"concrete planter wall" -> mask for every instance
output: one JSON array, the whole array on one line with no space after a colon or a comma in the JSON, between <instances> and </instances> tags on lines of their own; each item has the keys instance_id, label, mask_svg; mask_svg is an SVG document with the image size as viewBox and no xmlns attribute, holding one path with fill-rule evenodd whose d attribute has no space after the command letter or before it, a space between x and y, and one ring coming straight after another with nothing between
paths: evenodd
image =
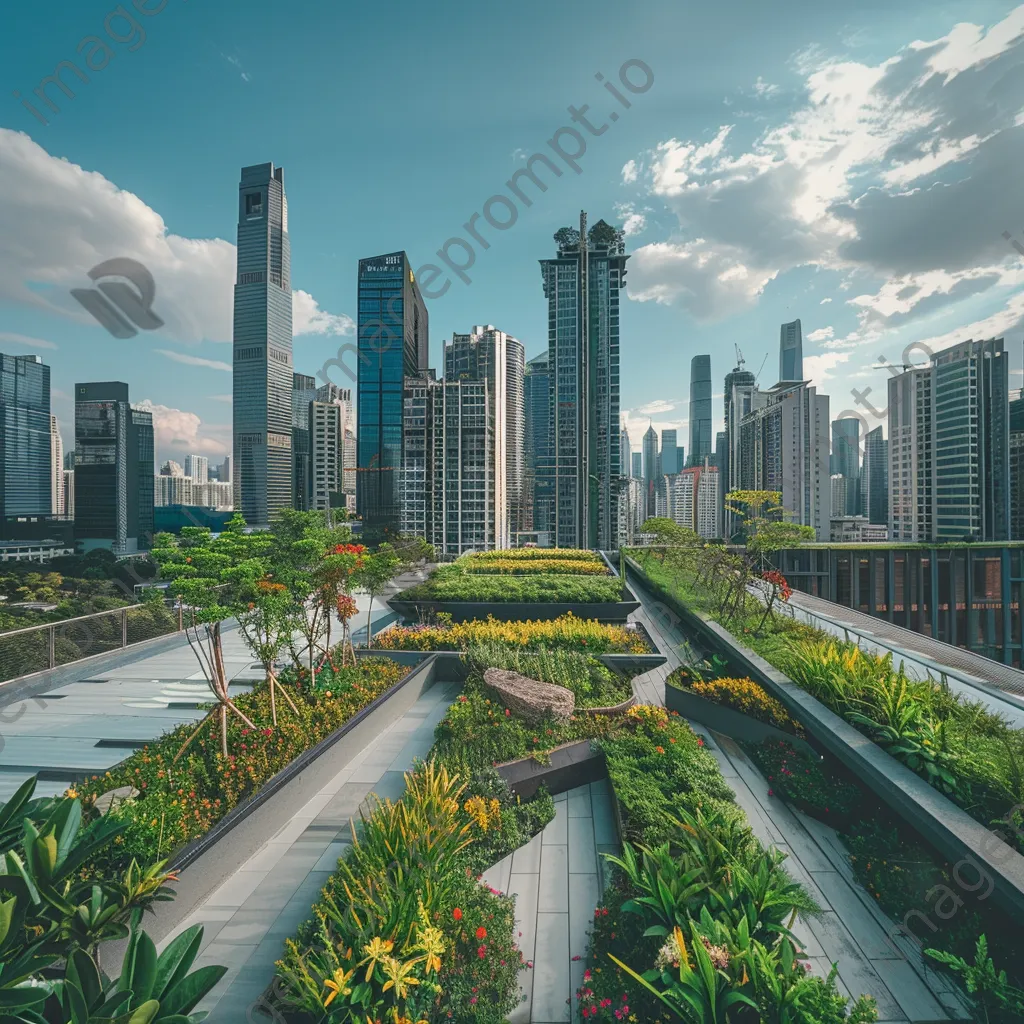
<instances>
[{"instance_id":1,"label":"concrete planter wall","mask_svg":"<svg viewBox=\"0 0 1024 1024\"><path fill-rule=\"evenodd\" d=\"M171 934L218 886L231 876L237 865L256 851L367 744L406 712L440 675L435 657L411 652L393 652L411 654L417 661L406 676L315 746L306 751L214 826L206 835L184 847L172 859L170 866L181 874L173 901L155 904L155 914L146 916L146 929L156 942ZM103 957L106 962L120 962L124 948L123 942L104 944Z\"/></svg>"},{"instance_id":2,"label":"concrete planter wall","mask_svg":"<svg viewBox=\"0 0 1024 1024\"><path fill-rule=\"evenodd\" d=\"M667 708L694 722L704 725L710 730L740 740L757 743L767 740L783 740L816 756L818 755L806 741L773 725L759 721L734 709L716 703L690 691L666 684L665 691Z\"/></svg>"},{"instance_id":3,"label":"concrete planter wall","mask_svg":"<svg viewBox=\"0 0 1024 1024\"><path fill-rule=\"evenodd\" d=\"M1024 914L1024 857L960 808L748 648L741 644L723 627L688 608L651 580L631 558L628 569L679 618L684 627L727 660L731 671L757 681L802 724L809 738L845 765L855 777L912 826L949 861L967 871L972 880L979 875L991 882L1009 913Z\"/></svg>"},{"instance_id":4,"label":"concrete planter wall","mask_svg":"<svg viewBox=\"0 0 1024 1024\"><path fill-rule=\"evenodd\" d=\"M534 796L543 783L552 796L607 777L607 770L604 755L592 745L591 740L582 740L555 749L550 752L549 763L542 763L531 757L523 758L496 766L496 770L509 785L512 793L525 800Z\"/></svg>"},{"instance_id":5,"label":"concrete planter wall","mask_svg":"<svg viewBox=\"0 0 1024 1024\"><path fill-rule=\"evenodd\" d=\"M406 620L417 621L426 615L449 614L455 622L485 620L490 616L500 621L550 620L569 614L582 619L594 619L606 622L625 622L630 614L639 608L639 602L627 589L628 599L619 602L571 603L539 602L526 603L514 602L484 602L417 600L403 600L401 594L388 601L389 606Z\"/></svg>"}]
</instances>

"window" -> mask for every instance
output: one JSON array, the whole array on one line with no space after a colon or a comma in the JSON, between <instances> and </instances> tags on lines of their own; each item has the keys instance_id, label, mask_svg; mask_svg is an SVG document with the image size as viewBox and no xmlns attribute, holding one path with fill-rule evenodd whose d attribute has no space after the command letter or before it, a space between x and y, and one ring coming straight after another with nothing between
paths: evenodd
<instances>
[{"instance_id":1,"label":"window","mask_svg":"<svg viewBox=\"0 0 1024 1024\"><path fill-rule=\"evenodd\" d=\"M249 194L245 198L246 216L259 216L263 214L262 193L260 192Z\"/></svg>"}]
</instances>

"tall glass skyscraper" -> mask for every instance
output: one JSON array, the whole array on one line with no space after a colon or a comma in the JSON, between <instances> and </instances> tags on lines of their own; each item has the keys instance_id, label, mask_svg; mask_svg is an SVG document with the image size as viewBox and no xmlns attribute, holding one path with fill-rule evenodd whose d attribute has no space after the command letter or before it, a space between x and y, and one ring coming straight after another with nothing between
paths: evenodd
<instances>
[{"instance_id":1,"label":"tall glass skyscraper","mask_svg":"<svg viewBox=\"0 0 1024 1024\"><path fill-rule=\"evenodd\" d=\"M653 425L649 425L648 431L644 434L642 441L643 471L644 490L643 519L652 517L656 514L655 507L656 484L660 474L660 464L657 433L653 430Z\"/></svg>"},{"instance_id":2,"label":"tall glass skyscraper","mask_svg":"<svg viewBox=\"0 0 1024 1024\"><path fill-rule=\"evenodd\" d=\"M16 356L0 354L0 524L7 518L23 516L49 516L51 512L51 457L50 368L36 355Z\"/></svg>"},{"instance_id":3,"label":"tall glass skyscraper","mask_svg":"<svg viewBox=\"0 0 1024 1024\"><path fill-rule=\"evenodd\" d=\"M303 374L295 373L293 377L292 408L293 491L293 508L303 510L309 510L312 491L311 460L312 456L310 424L309 416L311 403L316 399L317 385L315 377Z\"/></svg>"},{"instance_id":4,"label":"tall glass skyscraper","mask_svg":"<svg viewBox=\"0 0 1024 1024\"><path fill-rule=\"evenodd\" d=\"M882 427L878 426L865 435L864 446L864 457L861 476L861 514L867 515L871 524L888 525L888 441L882 437Z\"/></svg>"},{"instance_id":5,"label":"tall glass skyscraper","mask_svg":"<svg viewBox=\"0 0 1024 1024\"><path fill-rule=\"evenodd\" d=\"M398 533L400 524L399 480L403 448L403 389L405 377L420 375L427 369L429 349L428 313L405 251L359 260L358 276L357 481L357 513L362 517L365 536L375 541Z\"/></svg>"},{"instance_id":6,"label":"tall glass skyscraper","mask_svg":"<svg viewBox=\"0 0 1024 1024\"><path fill-rule=\"evenodd\" d=\"M75 384L75 539L86 552L94 548L105 548L119 555L147 549L151 546L154 523L154 435L152 413L130 406L128 384L121 382L95 382Z\"/></svg>"},{"instance_id":7,"label":"tall glass skyscraper","mask_svg":"<svg viewBox=\"0 0 1024 1024\"><path fill-rule=\"evenodd\" d=\"M532 505L532 519L526 527L534 531L545 532L553 530L554 504L551 488L552 478L549 473L551 453L550 435L551 423L550 378L548 359L548 351L544 352L526 363L524 379L524 407L525 437L524 450L525 472L524 488L526 501Z\"/></svg>"},{"instance_id":8,"label":"tall glass skyscraper","mask_svg":"<svg viewBox=\"0 0 1024 1024\"><path fill-rule=\"evenodd\" d=\"M847 417L832 422L832 456L830 462L830 474L835 475L842 475L846 480L844 508L837 508L833 502L832 516L851 516L860 514L861 503L860 492L860 419L852 417Z\"/></svg>"},{"instance_id":9,"label":"tall glass skyscraper","mask_svg":"<svg viewBox=\"0 0 1024 1024\"><path fill-rule=\"evenodd\" d=\"M588 232L586 212L581 211L579 230L565 226L553 236L559 248L556 258L540 260L545 297L548 301L549 353L552 392L551 421L552 457L545 473L555 499L554 545L566 547L614 547L618 539L618 491L620 486L619 343L619 291L624 286L627 260L622 232L599 220Z\"/></svg>"},{"instance_id":10,"label":"tall glass skyscraper","mask_svg":"<svg viewBox=\"0 0 1024 1024\"><path fill-rule=\"evenodd\" d=\"M287 209L282 168L266 163L241 169L237 238L237 273L234 291L233 362L233 433L235 507L251 526L268 526L279 511L293 504L292 426L292 305Z\"/></svg>"},{"instance_id":11,"label":"tall glass skyscraper","mask_svg":"<svg viewBox=\"0 0 1024 1024\"><path fill-rule=\"evenodd\" d=\"M661 471L663 475L674 475L680 472L684 468L680 461L677 440L677 431L673 429L663 429L661 435Z\"/></svg>"},{"instance_id":12,"label":"tall glass skyscraper","mask_svg":"<svg viewBox=\"0 0 1024 1024\"><path fill-rule=\"evenodd\" d=\"M696 355L691 360L689 413L689 443L688 466L703 466L705 458L713 454L714 440L712 429L712 384L710 355Z\"/></svg>"},{"instance_id":13,"label":"tall glass skyscraper","mask_svg":"<svg viewBox=\"0 0 1024 1024\"><path fill-rule=\"evenodd\" d=\"M802 332L801 321L798 319L792 322L782 324L780 331L780 363L779 382L798 381L803 380L802 348Z\"/></svg>"}]
</instances>

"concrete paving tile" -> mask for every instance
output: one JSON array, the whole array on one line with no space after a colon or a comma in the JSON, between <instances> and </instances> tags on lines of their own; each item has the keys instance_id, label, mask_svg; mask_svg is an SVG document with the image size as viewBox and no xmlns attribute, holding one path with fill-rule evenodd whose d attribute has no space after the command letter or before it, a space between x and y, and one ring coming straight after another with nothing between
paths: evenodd
<instances>
[{"instance_id":1,"label":"concrete paving tile","mask_svg":"<svg viewBox=\"0 0 1024 1024\"><path fill-rule=\"evenodd\" d=\"M513 874L538 873L540 869L540 860L543 832L536 835L526 844L513 852L511 870Z\"/></svg>"},{"instance_id":2,"label":"concrete paving tile","mask_svg":"<svg viewBox=\"0 0 1024 1024\"><path fill-rule=\"evenodd\" d=\"M603 893L610 883L615 867L606 860L605 854L619 855L621 852L621 847L617 844L597 844L597 858L598 872L601 892Z\"/></svg>"},{"instance_id":3,"label":"concrete paving tile","mask_svg":"<svg viewBox=\"0 0 1024 1024\"><path fill-rule=\"evenodd\" d=\"M554 844L559 845L566 845L568 841L568 823L567 802L555 802L555 816L542 831L542 845Z\"/></svg>"},{"instance_id":4,"label":"concrete paving tile","mask_svg":"<svg viewBox=\"0 0 1024 1024\"><path fill-rule=\"evenodd\" d=\"M568 817L568 864L570 873L596 873L596 847L593 823L593 819L588 817Z\"/></svg>"},{"instance_id":5,"label":"concrete paving tile","mask_svg":"<svg viewBox=\"0 0 1024 1024\"><path fill-rule=\"evenodd\" d=\"M929 990L910 964L901 960L886 959L872 961L872 965L893 996L908 1020L914 1022L941 1020L946 1014L941 1004Z\"/></svg>"},{"instance_id":6,"label":"concrete paving tile","mask_svg":"<svg viewBox=\"0 0 1024 1024\"><path fill-rule=\"evenodd\" d=\"M230 905L241 906L244 902L268 876L268 871L260 870L247 870L243 869L238 871L223 883L210 897L210 902L219 906Z\"/></svg>"},{"instance_id":7,"label":"concrete paving tile","mask_svg":"<svg viewBox=\"0 0 1024 1024\"><path fill-rule=\"evenodd\" d=\"M542 912L568 912L568 847L560 845L543 845L539 881L539 907Z\"/></svg>"},{"instance_id":8,"label":"concrete paving tile","mask_svg":"<svg viewBox=\"0 0 1024 1024\"><path fill-rule=\"evenodd\" d=\"M570 956L578 956L585 957L588 940L588 934L594 920L594 911L601 899L597 873L585 874L579 873L569 875L569 934Z\"/></svg>"},{"instance_id":9,"label":"concrete paving tile","mask_svg":"<svg viewBox=\"0 0 1024 1024\"><path fill-rule=\"evenodd\" d=\"M875 919L847 881L836 872L820 873L812 871L812 876L858 946L868 959L873 961L881 959L900 959L899 955L885 939L885 934Z\"/></svg>"},{"instance_id":10,"label":"concrete paving tile","mask_svg":"<svg viewBox=\"0 0 1024 1024\"><path fill-rule=\"evenodd\" d=\"M507 893L512 862L512 855L510 854L483 872L482 877L484 883L500 892Z\"/></svg>"},{"instance_id":11,"label":"concrete paving tile","mask_svg":"<svg viewBox=\"0 0 1024 1024\"><path fill-rule=\"evenodd\" d=\"M570 977L566 967L569 956L569 914L563 913L538 913L536 954L534 960L532 1004L532 1024L562 1024L570 1021Z\"/></svg>"},{"instance_id":12,"label":"concrete paving tile","mask_svg":"<svg viewBox=\"0 0 1024 1024\"><path fill-rule=\"evenodd\" d=\"M589 785L575 788L567 793L568 813L570 818L592 817L591 796Z\"/></svg>"},{"instance_id":13,"label":"concrete paving tile","mask_svg":"<svg viewBox=\"0 0 1024 1024\"><path fill-rule=\"evenodd\" d=\"M534 959L536 936L538 901L539 894L538 875L532 874L511 874L509 882L509 894L515 897L516 908L515 915L517 930L517 944L526 960Z\"/></svg>"},{"instance_id":14,"label":"concrete paving tile","mask_svg":"<svg viewBox=\"0 0 1024 1024\"><path fill-rule=\"evenodd\" d=\"M339 860L352 845L348 842L339 840L330 843L311 869L316 872L325 871L333 872L337 867Z\"/></svg>"}]
</instances>

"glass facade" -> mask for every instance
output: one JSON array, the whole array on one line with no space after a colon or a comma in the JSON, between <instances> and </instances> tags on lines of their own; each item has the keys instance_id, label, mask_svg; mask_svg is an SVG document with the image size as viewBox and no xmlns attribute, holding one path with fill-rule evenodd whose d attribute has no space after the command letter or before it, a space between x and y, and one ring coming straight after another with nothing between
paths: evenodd
<instances>
[{"instance_id":1,"label":"glass facade","mask_svg":"<svg viewBox=\"0 0 1024 1024\"><path fill-rule=\"evenodd\" d=\"M553 529L554 507L550 488L551 478L540 469L549 466L551 455L550 435L551 421L550 377L547 351L527 362L524 376L525 460L525 475L524 488L527 500L532 507L532 515L526 529L537 531L549 531Z\"/></svg>"},{"instance_id":2,"label":"glass facade","mask_svg":"<svg viewBox=\"0 0 1024 1024\"><path fill-rule=\"evenodd\" d=\"M398 489L403 447L403 379L426 371L429 351L428 314L406 254L399 252L360 260L358 274L358 310L357 333L358 361L357 400L357 512L363 520L363 530L368 539L380 539L399 532L401 513Z\"/></svg>"},{"instance_id":3,"label":"glass facade","mask_svg":"<svg viewBox=\"0 0 1024 1024\"><path fill-rule=\"evenodd\" d=\"M802 344L802 322L798 319L792 322L782 324L780 331L780 349L779 382L803 381Z\"/></svg>"},{"instance_id":4,"label":"glass facade","mask_svg":"<svg viewBox=\"0 0 1024 1024\"><path fill-rule=\"evenodd\" d=\"M843 509L833 505L832 516L848 516L859 515L861 510L860 487L860 420L855 418L844 418L832 422L832 448L830 464L830 475L841 475L845 481L845 503Z\"/></svg>"},{"instance_id":5,"label":"glass facade","mask_svg":"<svg viewBox=\"0 0 1024 1024\"><path fill-rule=\"evenodd\" d=\"M691 359L689 414L689 466L703 466L705 458L713 454L714 438L712 430L712 384L710 355L697 355Z\"/></svg>"},{"instance_id":6,"label":"glass facade","mask_svg":"<svg viewBox=\"0 0 1024 1024\"><path fill-rule=\"evenodd\" d=\"M28 516L49 516L51 512L51 452L50 367L44 364L38 356L16 356L0 354L0 519Z\"/></svg>"},{"instance_id":7,"label":"glass facade","mask_svg":"<svg viewBox=\"0 0 1024 1024\"><path fill-rule=\"evenodd\" d=\"M286 195L283 184L283 169L270 163L242 168L239 190L237 273L234 291L233 364L233 430L235 507L251 526L268 526L279 511L293 504L292 400L293 378L292 353L292 305Z\"/></svg>"}]
</instances>

